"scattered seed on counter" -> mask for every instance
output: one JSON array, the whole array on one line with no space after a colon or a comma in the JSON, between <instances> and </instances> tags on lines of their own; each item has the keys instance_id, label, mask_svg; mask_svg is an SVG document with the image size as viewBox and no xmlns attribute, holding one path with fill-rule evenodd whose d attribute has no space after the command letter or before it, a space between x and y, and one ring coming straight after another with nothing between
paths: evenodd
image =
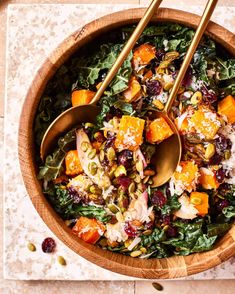
<instances>
[{"instance_id":1,"label":"scattered seed on counter","mask_svg":"<svg viewBox=\"0 0 235 294\"><path fill-rule=\"evenodd\" d=\"M60 256L58 256L57 260L60 265L65 266L67 265L66 260L65 261L64 257Z\"/></svg>"},{"instance_id":2,"label":"scattered seed on counter","mask_svg":"<svg viewBox=\"0 0 235 294\"><path fill-rule=\"evenodd\" d=\"M156 282L152 283L152 285L156 290L161 291L164 289L162 285Z\"/></svg>"},{"instance_id":3,"label":"scattered seed on counter","mask_svg":"<svg viewBox=\"0 0 235 294\"><path fill-rule=\"evenodd\" d=\"M35 252L36 250L36 246L32 243L30 241L27 245L27 247L30 251Z\"/></svg>"}]
</instances>

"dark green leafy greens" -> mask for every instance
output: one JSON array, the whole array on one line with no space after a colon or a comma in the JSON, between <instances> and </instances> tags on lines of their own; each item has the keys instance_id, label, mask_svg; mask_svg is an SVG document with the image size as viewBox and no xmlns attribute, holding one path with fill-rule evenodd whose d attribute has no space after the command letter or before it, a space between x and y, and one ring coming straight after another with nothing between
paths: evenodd
<instances>
[{"instance_id":1,"label":"dark green leafy greens","mask_svg":"<svg viewBox=\"0 0 235 294\"><path fill-rule=\"evenodd\" d=\"M53 207L58 214L65 220L71 219L75 219L80 216L85 216L91 218L95 218L101 221L102 222L107 222L109 218L107 215L106 211L101 207L91 205L85 206L81 204L77 203L75 203L73 199L69 194L68 190L64 188L62 188L58 185L50 185L44 192L47 196Z\"/></svg>"}]
</instances>

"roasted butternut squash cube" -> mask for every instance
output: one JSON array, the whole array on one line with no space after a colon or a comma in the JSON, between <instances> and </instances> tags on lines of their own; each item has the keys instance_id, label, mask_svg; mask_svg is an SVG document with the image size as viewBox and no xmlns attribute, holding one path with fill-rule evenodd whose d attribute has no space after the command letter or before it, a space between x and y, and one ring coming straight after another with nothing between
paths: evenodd
<instances>
[{"instance_id":1,"label":"roasted butternut squash cube","mask_svg":"<svg viewBox=\"0 0 235 294\"><path fill-rule=\"evenodd\" d=\"M130 103L134 101L140 96L141 92L141 87L138 81L135 76L132 76L130 80L129 81L128 85L128 89L126 89L123 93L124 97L126 102Z\"/></svg>"},{"instance_id":2,"label":"roasted butternut squash cube","mask_svg":"<svg viewBox=\"0 0 235 294\"><path fill-rule=\"evenodd\" d=\"M115 147L120 151L124 149L128 149L132 151L137 150L142 143L143 141L143 133L145 122L145 120L135 117L129 116L125 116L124 114L121 119L119 125L117 136L115 142Z\"/></svg>"},{"instance_id":3,"label":"roasted butternut squash cube","mask_svg":"<svg viewBox=\"0 0 235 294\"><path fill-rule=\"evenodd\" d=\"M72 93L71 102L72 100L72 107L77 106L89 104L93 98L95 94L95 92L89 90L83 89L81 90L74 90Z\"/></svg>"},{"instance_id":4,"label":"roasted butternut squash cube","mask_svg":"<svg viewBox=\"0 0 235 294\"><path fill-rule=\"evenodd\" d=\"M196 111L195 111L190 120L191 123L195 129L197 133L201 134L205 139L209 140L213 139L219 129L221 125L221 123L216 113L212 112L208 107L202 106Z\"/></svg>"},{"instance_id":5,"label":"roasted butternut squash cube","mask_svg":"<svg viewBox=\"0 0 235 294\"><path fill-rule=\"evenodd\" d=\"M234 123L235 121L235 98L232 96L230 95L228 96L218 103L218 113L222 115L225 115L230 123Z\"/></svg>"},{"instance_id":6,"label":"roasted butternut squash cube","mask_svg":"<svg viewBox=\"0 0 235 294\"><path fill-rule=\"evenodd\" d=\"M91 219L83 216L79 218L76 223L72 230L74 234L88 243L95 244L103 234L105 230L105 226L99 221L96 219Z\"/></svg>"},{"instance_id":7,"label":"roasted butternut squash cube","mask_svg":"<svg viewBox=\"0 0 235 294\"><path fill-rule=\"evenodd\" d=\"M218 188L220 184L219 183L216 178L215 174L212 169L210 169L202 167L201 169L200 167L200 173L199 182L205 190L206 189L214 189L214 190Z\"/></svg>"},{"instance_id":8,"label":"roasted butternut squash cube","mask_svg":"<svg viewBox=\"0 0 235 294\"><path fill-rule=\"evenodd\" d=\"M208 214L209 202L209 197L207 193L203 192L191 192L190 197L190 203L194 205L194 206L198 211L198 215L202 215L201 216Z\"/></svg>"},{"instance_id":9,"label":"roasted butternut squash cube","mask_svg":"<svg viewBox=\"0 0 235 294\"><path fill-rule=\"evenodd\" d=\"M168 138L173 134L173 132L168 124L164 118L160 117L151 122L146 132L146 140L150 143L159 143Z\"/></svg>"},{"instance_id":10,"label":"roasted butternut squash cube","mask_svg":"<svg viewBox=\"0 0 235 294\"><path fill-rule=\"evenodd\" d=\"M194 188L197 181L198 175L198 168L197 163L196 165L194 161L181 161L173 175L173 179L179 183L182 183L182 186L184 186L186 191L191 192L193 188Z\"/></svg>"},{"instance_id":11,"label":"roasted butternut squash cube","mask_svg":"<svg viewBox=\"0 0 235 294\"><path fill-rule=\"evenodd\" d=\"M157 49L153 46L149 44L146 43L139 46L139 47L134 50L133 57L133 62L134 68L138 67L140 65L145 65L149 63L154 57L155 59L156 50Z\"/></svg>"},{"instance_id":12,"label":"roasted butternut squash cube","mask_svg":"<svg viewBox=\"0 0 235 294\"><path fill-rule=\"evenodd\" d=\"M79 159L77 150L70 150L66 155L65 159L66 171L66 175L68 175L72 176L77 175L83 172L83 170Z\"/></svg>"}]
</instances>

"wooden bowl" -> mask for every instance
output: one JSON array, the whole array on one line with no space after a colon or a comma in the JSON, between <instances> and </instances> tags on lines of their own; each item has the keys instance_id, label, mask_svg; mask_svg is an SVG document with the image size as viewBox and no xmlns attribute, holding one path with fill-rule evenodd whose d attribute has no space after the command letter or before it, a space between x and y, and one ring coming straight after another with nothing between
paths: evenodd
<instances>
[{"instance_id":1,"label":"wooden bowl","mask_svg":"<svg viewBox=\"0 0 235 294\"><path fill-rule=\"evenodd\" d=\"M21 170L24 182L30 198L39 214L47 225L60 240L75 252L90 261L106 269L122 274L141 278L156 279L177 278L197 273L213 267L219 264L234 255L235 249L235 226L222 238L218 242L213 250L206 252L193 254L188 256L176 256L160 259L148 259L150 260L137 259L101 249L93 245L88 244L74 236L61 219L52 208L43 194L41 185L37 178L37 173L38 169L35 162L33 124L37 107L41 96L47 83L61 65L78 49L91 40L108 31L124 25L137 23L143 14L144 9L131 9L105 16L86 25L64 40L46 60L38 72L30 87L25 99L21 115L19 130L19 155ZM199 17L193 14L171 9L158 9L158 16L154 16L152 22L167 21L180 23L195 28L199 21ZM208 26L206 34L226 48L230 53L234 55L235 49L235 37L231 32L216 24L211 21Z\"/></svg>"}]
</instances>

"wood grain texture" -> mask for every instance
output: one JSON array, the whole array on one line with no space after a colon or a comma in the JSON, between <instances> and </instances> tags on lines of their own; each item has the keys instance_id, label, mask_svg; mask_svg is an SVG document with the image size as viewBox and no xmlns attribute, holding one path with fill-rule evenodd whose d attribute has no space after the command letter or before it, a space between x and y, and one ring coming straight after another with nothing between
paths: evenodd
<instances>
[{"instance_id":1,"label":"wood grain texture","mask_svg":"<svg viewBox=\"0 0 235 294\"><path fill-rule=\"evenodd\" d=\"M161 278L161 279L182 277L200 272L215 266L234 255L235 247L235 226L217 243L214 249L208 252L199 253L186 256L175 256L163 259L152 259L148 260L136 259L119 254L107 251L86 243L74 236L64 223L49 204L42 192L41 186L36 176L37 172L37 167L35 162L33 128L33 123L38 103L48 81L59 67L78 49L88 42L109 30L116 28L123 25L135 23L140 19L144 11L143 9L131 9L103 17L88 24L68 37L47 59L38 72L31 86L25 99L21 115L19 130L19 154L21 170L25 185L29 195L37 211L47 225L67 246L80 255L90 261L104 268L126 275L149 279ZM192 14L180 11L168 9L159 9L158 16L153 18L153 22L160 21L167 21L178 22L190 26L195 27L199 21L199 17ZM225 29L218 25L211 22L209 25L206 33L215 40L223 45L230 53L234 55L235 49L235 36Z\"/></svg>"}]
</instances>

